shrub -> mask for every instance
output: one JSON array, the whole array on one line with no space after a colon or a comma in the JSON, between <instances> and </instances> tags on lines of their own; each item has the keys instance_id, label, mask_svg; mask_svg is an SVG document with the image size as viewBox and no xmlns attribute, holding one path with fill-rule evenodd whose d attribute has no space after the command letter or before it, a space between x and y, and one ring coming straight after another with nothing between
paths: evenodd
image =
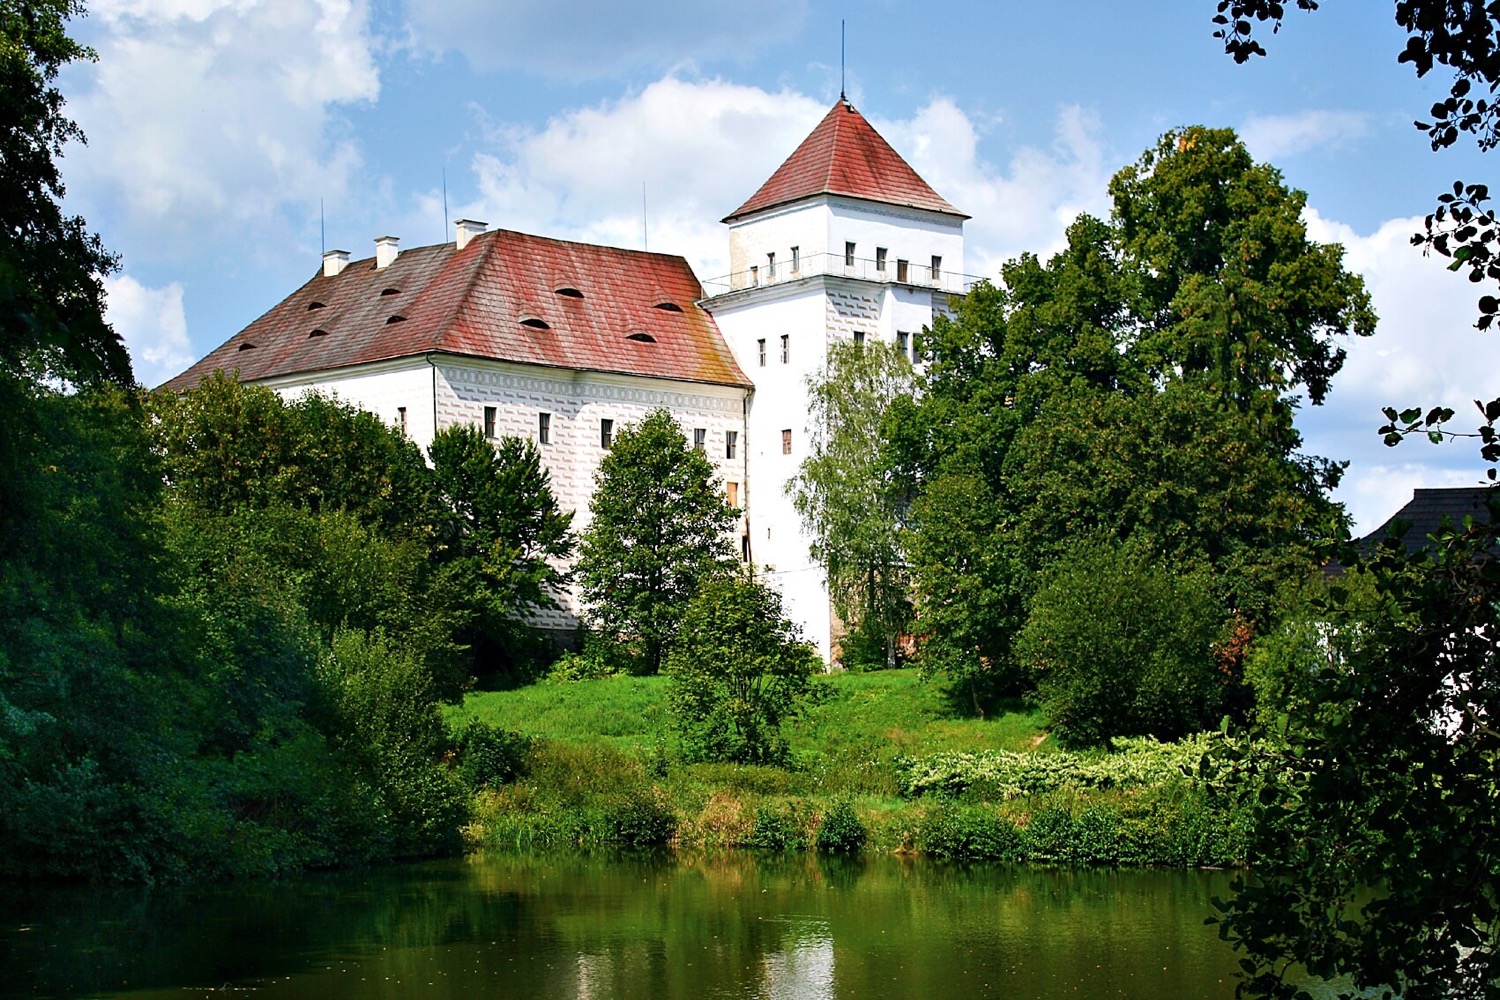
<instances>
[{"instance_id":1,"label":"shrub","mask_svg":"<svg viewBox=\"0 0 1500 1000\"><path fill-rule=\"evenodd\" d=\"M795 626L783 615L779 594L750 578L726 578L708 582L687 608L666 665L670 681L669 702L689 760L771 764L782 762L788 753L779 725L796 710L807 689L816 660L811 648L802 642Z\"/></svg>"},{"instance_id":2,"label":"shrub","mask_svg":"<svg viewBox=\"0 0 1500 1000\"><path fill-rule=\"evenodd\" d=\"M862 849L867 838L867 830L848 800L838 800L824 814L816 831L815 846L820 853L852 853Z\"/></svg>"},{"instance_id":3,"label":"shrub","mask_svg":"<svg viewBox=\"0 0 1500 1000\"><path fill-rule=\"evenodd\" d=\"M527 774L528 759L535 742L523 733L501 729L476 718L471 718L454 740L460 780L467 786L475 790L486 786L495 787Z\"/></svg>"},{"instance_id":4,"label":"shrub","mask_svg":"<svg viewBox=\"0 0 1500 1000\"><path fill-rule=\"evenodd\" d=\"M676 830L676 817L660 795L654 791L649 795L606 803L602 818L602 837L607 841L636 847L665 845L671 840Z\"/></svg>"},{"instance_id":5,"label":"shrub","mask_svg":"<svg viewBox=\"0 0 1500 1000\"><path fill-rule=\"evenodd\" d=\"M918 843L922 851L933 856L961 860L1021 861L1024 856L1024 838L1022 832L991 809L978 806L944 806L927 813L918 830Z\"/></svg>"},{"instance_id":6,"label":"shrub","mask_svg":"<svg viewBox=\"0 0 1500 1000\"><path fill-rule=\"evenodd\" d=\"M1154 558L1143 543L1084 542L1056 564L1032 600L1028 620L1016 639L1016 657L1036 677L1039 699L1058 739L1068 746L1099 746L1118 736L1147 735L1169 740L1217 723L1223 704L1223 686L1211 652L1226 618L1214 595L1205 568L1169 565Z\"/></svg>"},{"instance_id":7,"label":"shrub","mask_svg":"<svg viewBox=\"0 0 1500 1000\"><path fill-rule=\"evenodd\" d=\"M773 851L802 850L807 847L806 824L800 810L790 804L779 806L763 804L756 807L754 825L748 846Z\"/></svg>"}]
</instances>

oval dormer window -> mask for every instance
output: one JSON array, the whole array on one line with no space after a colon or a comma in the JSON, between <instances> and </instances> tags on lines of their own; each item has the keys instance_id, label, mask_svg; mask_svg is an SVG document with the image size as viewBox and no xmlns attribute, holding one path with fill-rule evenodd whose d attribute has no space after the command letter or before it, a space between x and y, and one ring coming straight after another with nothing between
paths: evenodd
<instances>
[{"instance_id":1,"label":"oval dormer window","mask_svg":"<svg viewBox=\"0 0 1500 1000\"><path fill-rule=\"evenodd\" d=\"M309 332L308 336L311 338L326 336L328 332L324 329L320 328L315 328Z\"/></svg>"},{"instance_id":2,"label":"oval dormer window","mask_svg":"<svg viewBox=\"0 0 1500 1000\"><path fill-rule=\"evenodd\" d=\"M309 311L325 308L325 304L319 301L311 301L306 308Z\"/></svg>"},{"instance_id":3,"label":"oval dormer window","mask_svg":"<svg viewBox=\"0 0 1500 1000\"><path fill-rule=\"evenodd\" d=\"M244 351L256 348L254 344L249 342L243 342L238 346L237 351Z\"/></svg>"},{"instance_id":4,"label":"oval dormer window","mask_svg":"<svg viewBox=\"0 0 1500 1000\"><path fill-rule=\"evenodd\" d=\"M390 316L385 323L388 325L405 321L406 317L398 314Z\"/></svg>"},{"instance_id":5,"label":"oval dormer window","mask_svg":"<svg viewBox=\"0 0 1500 1000\"><path fill-rule=\"evenodd\" d=\"M387 296L399 294L399 289L392 287L388 287L383 289L380 293L381 296Z\"/></svg>"},{"instance_id":6,"label":"oval dormer window","mask_svg":"<svg viewBox=\"0 0 1500 1000\"><path fill-rule=\"evenodd\" d=\"M671 312L682 313L682 308L675 303L670 301L657 302L653 308L660 310Z\"/></svg>"},{"instance_id":7,"label":"oval dormer window","mask_svg":"<svg viewBox=\"0 0 1500 1000\"><path fill-rule=\"evenodd\" d=\"M532 329L543 330L550 330L550 325L540 318L534 317L526 317L520 320L521 325L525 326Z\"/></svg>"},{"instance_id":8,"label":"oval dormer window","mask_svg":"<svg viewBox=\"0 0 1500 1000\"><path fill-rule=\"evenodd\" d=\"M639 332L628 334L627 339L642 343L656 343L656 338L649 333Z\"/></svg>"},{"instance_id":9,"label":"oval dormer window","mask_svg":"<svg viewBox=\"0 0 1500 1000\"><path fill-rule=\"evenodd\" d=\"M555 289L555 294L566 297L578 299L584 298L583 293L575 287L569 286L562 286Z\"/></svg>"}]
</instances>

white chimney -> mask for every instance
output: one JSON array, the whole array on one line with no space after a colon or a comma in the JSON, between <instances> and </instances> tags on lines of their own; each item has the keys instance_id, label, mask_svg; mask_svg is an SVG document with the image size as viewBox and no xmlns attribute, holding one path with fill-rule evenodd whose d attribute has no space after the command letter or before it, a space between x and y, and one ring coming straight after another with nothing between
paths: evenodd
<instances>
[{"instance_id":1,"label":"white chimney","mask_svg":"<svg viewBox=\"0 0 1500 1000\"><path fill-rule=\"evenodd\" d=\"M456 221L456 250L463 250L473 237L484 233L487 229L487 223L468 219L461 219Z\"/></svg>"},{"instance_id":2,"label":"white chimney","mask_svg":"<svg viewBox=\"0 0 1500 1000\"><path fill-rule=\"evenodd\" d=\"M399 238L391 236L383 236L375 239L375 262L376 269L383 269L391 265L395 260L399 252L398 246Z\"/></svg>"},{"instance_id":3,"label":"white chimney","mask_svg":"<svg viewBox=\"0 0 1500 1000\"><path fill-rule=\"evenodd\" d=\"M330 250L323 253L322 259L323 263L323 276L332 277L339 275L347 265L350 255L348 251L338 250Z\"/></svg>"}]
</instances>

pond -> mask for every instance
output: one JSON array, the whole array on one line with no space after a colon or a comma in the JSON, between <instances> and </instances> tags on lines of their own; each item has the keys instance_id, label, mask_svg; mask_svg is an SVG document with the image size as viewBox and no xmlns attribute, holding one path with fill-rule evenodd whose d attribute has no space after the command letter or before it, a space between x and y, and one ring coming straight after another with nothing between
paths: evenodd
<instances>
[{"instance_id":1,"label":"pond","mask_svg":"<svg viewBox=\"0 0 1500 1000\"><path fill-rule=\"evenodd\" d=\"M1155 999L1232 997L1235 955L1204 922L1213 896L1227 892L1228 876L1216 872L1052 870L881 857L853 860L743 853L692 858L493 855L252 885L146 890L0 887L0 996L186 998L251 992L268 1000L477 996L557 998L968 998L1134 997Z\"/></svg>"}]
</instances>

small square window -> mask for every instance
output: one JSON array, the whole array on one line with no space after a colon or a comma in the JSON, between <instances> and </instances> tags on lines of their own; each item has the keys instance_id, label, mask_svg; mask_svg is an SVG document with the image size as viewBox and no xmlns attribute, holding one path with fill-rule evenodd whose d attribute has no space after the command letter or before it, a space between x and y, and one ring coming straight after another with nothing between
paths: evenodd
<instances>
[{"instance_id":1,"label":"small square window","mask_svg":"<svg viewBox=\"0 0 1500 1000\"><path fill-rule=\"evenodd\" d=\"M735 459L737 451L738 431L726 431L726 459Z\"/></svg>"},{"instance_id":2,"label":"small square window","mask_svg":"<svg viewBox=\"0 0 1500 1000\"><path fill-rule=\"evenodd\" d=\"M902 259L898 259L896 269L896 280L899 282L907 282L909 279L909 264L907 260Z\"/></svg>"},{"instance_id":3,"label":"small square window","mask_svg":"<svg viewBox=\"0 0 1500 1000\"><path fill-rule=\"evenodd\" d=\"M611 419L601 419L600 424L600 447L607 450L612 447L613 427L614 421Z\"/></svg>"},{"instance_id":4,"label":"small square window","mask_svg":"<svg viewBox=\"0 0 1500 1000\"><path fill-rule=\"evenodd\" d=\"M538 442L543 445L550 444L550 413L544 412L538 413Z\"/></svg>"},{"instance_id":5,"label":"small square window","mask_svg":"<svg viewBox=\"0 0 1500 1000\"><path fill-rule=\"evenodd\" d=\"M781 335L780 340L780 360L783 365L789 363L789 335Z\"/></svg>"},{"instance_id":6,"label":"small square window","mask_svg":"<svg viewBox=\"0 0 1500 1000\"><path fill-rule=\"evenodd\" d=\"M879 273L884 273L886 269L887 249L882 247L876 247L875 270Z\"/></svg>"},{"instance_id":7,"label":"small square window","mask_svg":"<svg viewBox=\"0 0 1500 1000\"><path fill-rule=\"evenodd\" d=\"M792 429L783 429L781 433L782 437L782 453L789 456L792 452Z\"/></svg>"},{"instance_id":8,"label":"small square window","mask_svg":"<svg viewBox=\"0 0 1500 1000\"><path fill-rule=\"evenodd\" d=\"M693 431L693 445L696 450L702 452L706 451L706 429L702 428L695 428Z\"/></svg>"},{"instance_id":9,"label":"small square window","mask_svg":"<svg viewBox=\"0 0 1500 1000\"><path fill-rule=\"evenodd\" d=\"M486 439L493 439L495 435L496 408L492 406L487 406L483 408L483 432Z\"/></svg>"},{"instance_id":10,"label":"small square window","mask_svg":"<svg viewBox=\"0 0 1500 1000\"><path fill-rule=\"evenodd\" d=\"M766 339L760 339L757 341L758 349L758 356L759 366L763 367L766 366Z\"/></svg>"},{"instance_id":11,"label":"small square window","mask_svg":"<svg viewBox=\"0 0 1500 1000\"><path fill-rule=\"evenodd\" d=\"M729 506L738 508L739 504L739 483L730 481L726 483L726 495Z\"/></svg>"},{"instance_id":12,"label":"small square window","mask_svg":"<svg viewBox=\"0 0 1500 1000\"><path fill-rule=\"evenodd\" d=\"M854 267L856 259L856 243L846 241L844 247L844 262L846 267Z\"/></svg>"}]
</instances>

